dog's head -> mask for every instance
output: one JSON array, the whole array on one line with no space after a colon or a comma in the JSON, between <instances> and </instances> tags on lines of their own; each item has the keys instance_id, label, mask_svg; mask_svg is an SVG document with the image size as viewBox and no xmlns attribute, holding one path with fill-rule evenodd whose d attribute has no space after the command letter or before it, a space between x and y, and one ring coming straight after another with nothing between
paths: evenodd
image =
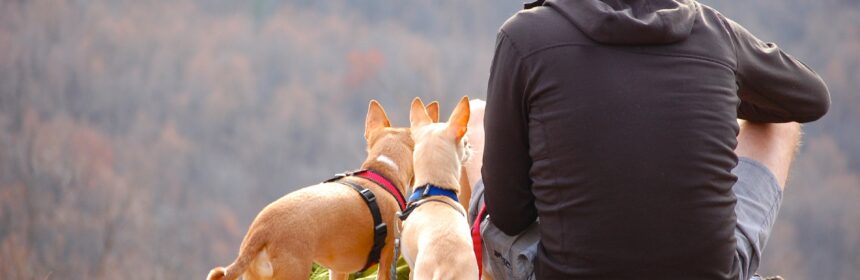
<instances>
[{"instance_id":1,"label":"dog's head","mask_svg":"<svg viewBox=\"0 0 860 280\"><path fill-rule=\"evenodd\" d=\"M439 123L434 121L434 117L429 114L420 98L415 98L412 103L410 111L410 127L415 145L413 160L415 167L415 175L416 185L421 185L432 182L443 187L457 187L459 182L461 166L468 158L470 154L465 136L470 114L468 97L464 96L457 105L446 123ZM438 104L435 109L435 119L438 120Z\"/></svg>"},{"instance_id":2,"label":"dog's head","mask_svg":"<svg viewBox=\"0 0 860 280\"><path fill-rule=\"evenodd\" d=\"M432 101L432 102L428 104L425 108L433 123L439 122L440 115L439 110L439 102L437 101Z\"/></svg>"},{"instance_id":3,"label":"dog's head","mask_svg":"<svg viewBox=\"0 0 860 280\"><path fill-rule=\"evenodd\" d=\"M368 157L363 168L370 168L378 171L383 170L392 170L392 172L398 174L389 174L389 176L398 176L404 188L406 184L411 184L414 178L412 156L414 148L414 143L409 128L392 127L388 118L382 106L375 100L370 100L365 126L365 138L367 142L367 147Z\"/></svg>"}]
</instances>

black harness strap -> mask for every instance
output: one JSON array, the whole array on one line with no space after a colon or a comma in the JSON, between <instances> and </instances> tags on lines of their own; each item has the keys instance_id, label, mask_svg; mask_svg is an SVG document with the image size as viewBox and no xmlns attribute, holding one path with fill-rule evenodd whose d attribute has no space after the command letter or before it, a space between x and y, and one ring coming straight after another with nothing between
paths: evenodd
<instances>
[{"instance_id":1,"label":"black harness strap","mask_svg":"<svg viewBox=\"0 0 860 280\"><path fill-rule=\"evenodd\" d=\"M417 201L411 202L403 212L398 216L401 221L405 221L412 212L420 206L426 203L433 202L437 202L442 203L447 205L465 217L464 213L460 211L458 207L444 200L439 199L435 199L432 197L427 197Z\"/></svg>"},{"instance_id":2,"label":"black harness strap","mask_svg":"<svg viewBox=\"0 0 860 280\"><path fill-rule=\"evenodd\" d=\"M377 264L381 256L381 252L385 244L385 240L387 236L387 225L382 221L381 212L373 192L355 183L344 180L339 180L345 177L338 173L338 177L333 178L324 182L334 182L349 186L351 187L359 193L369 208L372 216L374 228L373 246L368 256L365 266L359 271L362 272L374 265Z\"/></svg>"}]
</instances>

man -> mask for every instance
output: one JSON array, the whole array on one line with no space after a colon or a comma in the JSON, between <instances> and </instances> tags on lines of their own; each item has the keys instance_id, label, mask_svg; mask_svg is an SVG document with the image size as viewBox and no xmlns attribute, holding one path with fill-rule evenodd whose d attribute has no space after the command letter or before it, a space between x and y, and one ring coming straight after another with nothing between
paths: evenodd
<instances>
[{"instance_id":1,"label":"man","mask_svg":"<svg viewBox=\"0 0 860 280\"><path fill-rule=\"evenodd\" d=\"M508 20L499 31L488 87L485 122L486 136L482 171L487 211L493 224L508 235L519 234L539 217L540 244L536 264L537 279L748 279L755 271L778 210L789 167L800 136L799 122L817 121L829 108L829 94L824 82L811 70L770 43L763 43L739 25L710 8L691 0L600 0L550 0L534 3Z\"/></svg>"}]
</instances>

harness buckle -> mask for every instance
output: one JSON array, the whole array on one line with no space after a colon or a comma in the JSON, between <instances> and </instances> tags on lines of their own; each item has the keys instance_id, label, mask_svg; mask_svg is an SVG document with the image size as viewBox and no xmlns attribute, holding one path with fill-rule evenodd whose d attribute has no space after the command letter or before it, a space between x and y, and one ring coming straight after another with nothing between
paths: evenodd
<instances>
[{"instance_id":1,"label":"harness buckle","mask_svg":"<svg viewBox=\"0 0 860 280\"><path fill-rule=\"evenodd\" d=\"M375 236L379 237L384 245L384 240L387 235L387 227L386 223L383 222L377 225L376 224L374 231L376 234Z\"/></svg>"},{"instance_id":2,"label":"harness buckle","mask_svg":"<svg viewBox=\"0 0 860 280\"><path fill-rule=\"evenodd\" d=\"M337 181L345 177L349 177L362 172L367 171L363 169L355 169L357 170L343 171L345 172L335 174L334 177L324 181L323 183L329 183Z\"/></svg>"},{"instance_id":3,"label":"harness buckle","mask_svg":"<svg viewBox=\"0 0 860 280\"><path fill-rule=\"evenodd\" d=\"M376 198L373 192L368 189L365 188L358 192L366 198L368 202L375 202L376 200ZM381 224L384 225L384 224L385 223Z\"/></svg>"}]
</instances>

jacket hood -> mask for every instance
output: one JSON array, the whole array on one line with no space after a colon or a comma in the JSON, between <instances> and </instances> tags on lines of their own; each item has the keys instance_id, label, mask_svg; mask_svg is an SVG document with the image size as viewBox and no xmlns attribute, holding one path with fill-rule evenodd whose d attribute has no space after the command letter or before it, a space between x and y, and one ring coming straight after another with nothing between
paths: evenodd
<instances>
[{"instance_id":1,"label":"jacket hood","mask_svg":"<svg viewBox=\"0 0 860 280\"><path fill-rule=\"evenodd\" d=\"M604 44L665 44L678 42L687 38L691 32L699 10L698 4L692 0L546 0L544 4L554 8L561 13L591 39Z\"/></svg>"}]
</instances>

